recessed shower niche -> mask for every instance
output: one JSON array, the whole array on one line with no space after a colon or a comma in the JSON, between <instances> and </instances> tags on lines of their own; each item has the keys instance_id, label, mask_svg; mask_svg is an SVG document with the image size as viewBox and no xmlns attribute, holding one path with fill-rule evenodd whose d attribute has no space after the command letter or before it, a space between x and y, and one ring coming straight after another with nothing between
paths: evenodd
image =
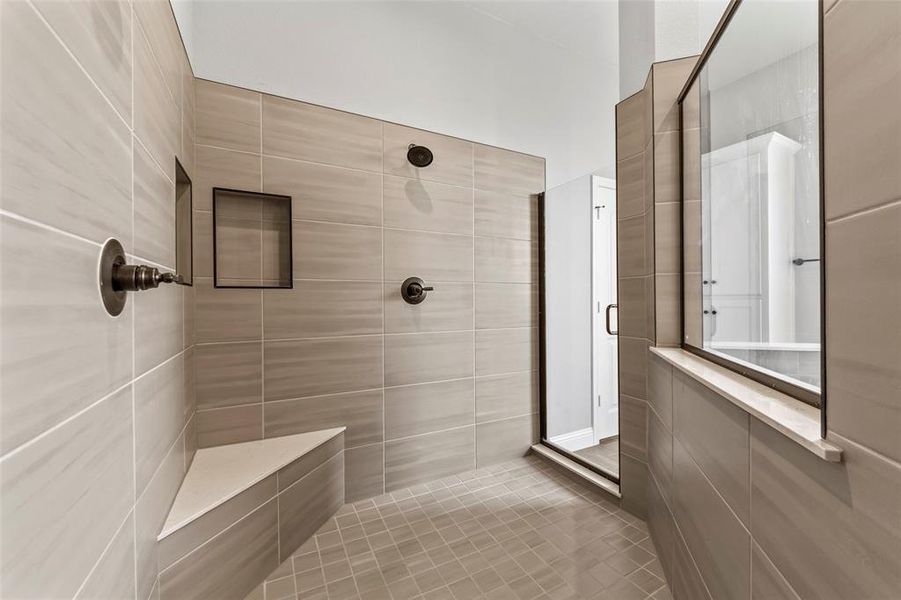
<instances>
[{"instance_id":1,"label":"recessed shower niche","mask_svg":"<svg viewBox=\"0 0 901 600\"><path fill-rule=\"evenodd\" d=\"M276 195L222 188L213 188L213 201L214 286L218 288L292 288L292 200L290 196Z\"/></svg>"}]
</instances>

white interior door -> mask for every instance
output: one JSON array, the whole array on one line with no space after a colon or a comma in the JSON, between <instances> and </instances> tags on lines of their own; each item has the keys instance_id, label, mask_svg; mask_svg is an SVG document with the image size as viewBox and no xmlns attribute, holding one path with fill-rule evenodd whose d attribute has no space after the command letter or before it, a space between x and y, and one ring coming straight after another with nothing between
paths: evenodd
<instances>
[{"instance_id":1,"label":"white interior door","mask_svg":"<svg viewBox=\"0 0 901 600\"><path fill-rule=\"evenodd\" d=\"M609 305L616 303L616 217L615 181L593 175L591 188L592 214L592 374L593 430L594 442L618 435L618 408L617 337L608 333L606 327L606 310ZM615 308L611 312L611 330L616 331L617 312Z\"/></svg>"}]
</instances>

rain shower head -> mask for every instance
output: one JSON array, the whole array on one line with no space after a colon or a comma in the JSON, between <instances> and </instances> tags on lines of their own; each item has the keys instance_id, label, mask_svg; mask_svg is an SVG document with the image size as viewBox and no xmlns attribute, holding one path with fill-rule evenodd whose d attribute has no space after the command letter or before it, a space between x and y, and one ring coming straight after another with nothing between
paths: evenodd
<instances>
[{"instance_id":1,"label":"rain shower head","mask_svg":"<svg viewBox=\"0 0 901 600\"><path fill-rule=\"evenodd\" d=\"M430 149L424 146L420 146L411 143L408 148L407 157L408 161L413 165L420 168L429 166L433 160L433 154Z\"/></svg>"}]
</instances>

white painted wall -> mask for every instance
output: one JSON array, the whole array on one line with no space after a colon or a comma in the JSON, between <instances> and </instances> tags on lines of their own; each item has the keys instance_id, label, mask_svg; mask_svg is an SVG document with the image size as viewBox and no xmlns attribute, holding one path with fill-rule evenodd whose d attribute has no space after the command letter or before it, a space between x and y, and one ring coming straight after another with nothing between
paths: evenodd
<instances>
[{"instance_id":1,"label":"white painted wall","mask_svg":"<svg viewBox=\"0 0 901 600\"><path fill-rule=\"evenodd\" d=\"M585 2L362 2L324 1L174 0L196 76L233 84L546 157L549 187L614 164L614 105L618 99L618 24L616 0Z\"/></svg>"}]
</instances>

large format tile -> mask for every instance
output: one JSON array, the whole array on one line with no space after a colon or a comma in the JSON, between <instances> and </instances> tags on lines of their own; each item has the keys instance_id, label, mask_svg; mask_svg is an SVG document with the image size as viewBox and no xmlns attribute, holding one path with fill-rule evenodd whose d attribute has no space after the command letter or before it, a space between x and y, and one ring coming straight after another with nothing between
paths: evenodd
<instances>
[{"instance_id":1,"label":"large format tile","mask_svg":"<svg viewBox=\"0 0 901 600\"><path fill-rule=\"evenodd\" d=\"M664 426L671 430L672 427L673 405L674 373L672 366L661 358L649 352L647 358L647 389L649 406L660 419Z\"/></svg>"},{"instance_id":2,"label":"large format tile","mask_svg":"<svg viewBox=\"0 0 901 600\"><path fill-rule=\"evenodd\" d=\"M264 344L265 361L264 368L264 396L266 401L297 398L308 396L378 388L382 386L383 346L382 336L358 336L354 337L285 341L269 341Z\"/></svg>"},{"instance_id":3,"label":"large format tile","mask_svg":"<svg viewBox=\"0 0 901 600\"><path fill-rule=\"evenodd\" d=\"M616 105L616 152L618 160L626 159L642 152L645 146L646 136L646 128L645 119L646 103L650 102L645 92L641 91L627 98Z\"/></svg>"},{"instance_id":4,"label":"large format tile","mask_svg":"<svg viewBox=\"0 0 901 600\"><path fill-rule=\"evenodd\" d=\"M195 385L197 408L201 410L262 402L262 342L248 342L246 343L204 344L195 347L195 366L196 372Z\"/></svg>"},{"instance_id":5,"label":"large format tile","mask_svg":"<svg viewBox=\"0 0 901 600\"><path fill-rule=\"evenodd\" d=\"M751 585L751 600L800 600L795 592L757 544L752 544Z\"/></svg>"},{"instance_id":6,"label":"large format tile","mask_svg":"<svg viewBox=\"0 0 901 600\"><path fill-rule=\"evenodd\" d=\"M0 471L4 496L1 509L2 523L0 571L3 575L0 593L4 598L60 598L73 596L132 508L134 479L132 445L131 386L122 389L18 452L4 457Z\"/></svg>"},{"instance_id":7,"label":"large format tile","mask_svg":"<svg viewBox=\"0 0 901 600\"><path fill-rule=\"evenodd\" d=\"M473 238L469 236L424 232L393 230L385 230L385 279L401 282L411 276L421 277L427 284L437 281L465 282L472 281L473 271Z\"/></svg>"},{"instance_id":8,"label":"large format tile","mask_svg":"<svg viewBox=\"0 0 901 600\"><path fill-rule=\"evenodd\" d=\"M136 493L140 494L145 488L172 445L177 439L186 420L185 411L185 379L183 355L178 355L134 381L134 402L135 412L134 433L135 469Z\"/></svg>"},{"instance_id":9,"label":"large format tile","mask_svg":"<svg viewBox=\"0 0 901 600\"><path fill-rule=\"evenodd\" d=\"M901 494L901 466L832 433L829 438L843 449L843 463L831 463L822 461L765 424L751 419L751 521L755 539L800 597L829 599L860 598L891 598L901 587L901 507L897 501Z\"/></svg>"},{"instance_id":10,"label":"large format tile","mask_svg":"<svg viewBox=\"0 0 901 600\"><path fill-rule=\"evenodd\" d=\"M713 600L686 545L685 541L677 529L675 533L672 583L674 599L679 600Z\"/></svg>"},{"instance_id":11,"label":"large format tile","mask_svg":"<svg viewBox=\"0 0 901 600\"><path fill-rule=\"evenodd\" d=\"M339 452L298 481L279 493L278 503L279 539L279 563L289 557L324 523L345 503L345 487L344 454Z\"/></svg>"},{"instance_id":12,"label":"large format tile","mask_svg":"<svg viewBox=\"0 0 901 600\"><path fill-rule=\"evenodd\" d=\"M530 414L538 412L538 402L539 388L537 371L476 377L475 384L476 419L480 422L497 420Z\"/></svg>"},{"instance_id":13,"label":"large format tile","mask_svg":"<svg viewBox=\"0 0 901 600\"><path fill-rule=\"evenodd\" d=\"M616 193L617 211L617 217L622 218L634 217L643 214L645 210L645 189L644 172L645 158L643 153L617 161L617 189Z\"/></svg>"},{"instance_id":14,"label":"large format tile","mask_svg":"<svg viewBox=\"0 0 901 600\"><path fill-rule=\"evenodd\" d=\"M135 541L134 514L130 514L122 524L88 578L84 582L74 600L84 600L100 598L135 599Z\"/></svg>"},{"instance_id":15,"label":"large format tile","mask_svg":"<svg viewBox=\"0 0 901 600\"><path fill-rule=\"evenodd\" d=\"M67 47L74 55L113 106L126 122L131 122L132 98L131 80L132 68L132 15L129 5L115 2L39 2L34 5Z\"/></svg>"},{"instance_id":16,"label":"large format tile","mask_svg":"<svg viewBox=\"0 0 901 600\"><path fill-rule=\"evenodd\" d=\"M823 19L823 78L825 83L824 100L826 218L830 219L901 198L901 113L897 110L901 97L901 7L898 2L856 1L838 3Z\"/></svg>"},{"instance_id":17,"label":"large format tile","mask_svg":"<svg viewBox=\"0 0 901 600\"><path fill-rule=\"evenodd\" d=\"M195 157L195 173L192 183L192 203L195 210L212 211L212 189L216 187L249 191L261 191L261 159L260 155L220 148L197 145Z\"/></svg>"},{"instance_id":18,"label":"large format tile","mask_svg":"<svg viewBox=\"0 0 901 600\"><path fill-rule=\"evenodd\" d=\"M195 135L197 144L260 153L260 93L202 79L195 79Z\"/></svg>"},{"instance_id":19,"label":"large format tile","mask_svg":"<svg viewBox=\"0 0 901 600\"><path fill-rule=\"evenodd\" d=\"M475 286L475 325L477 329L488 329L522 327L532 327L538 325L538 290L536 285L523 283L480 283Z\"/></svg>"},{"instance_id":20,"label":"large format tile","mask_svg":"<svg viewBox=\"0 0 901 600\"><path fill-rule=\"evenodd\" d=\"M473 192L471 188L460 187L416 179L403 178L386 175L383 182L384 224L387 227L469 235L473 233Z\"/></svg>"},{"instance_id":21,"label":"large format tile","mask_svg":"<svg viewBox=\"0 0 901 600\"><path fill-rule=\"evenodd\" d=\"M180 352L184 348L183 331L184 326L183 287L172 285L162 287L149 294L136 294L130 299L134 304L134 334L139 343L135 344L134 367L136 377Z\"/></svg>"},{"instance_id":22,"label":"large format tile","mask_svg":"<svg viewBox=\"0 0 901 600\"><path fill-rule=\"evenodd\" d=\"M640 399L646 399L648 348L649 344L646 339L623 337L619 337L619 390L621 394L625 394Z\"/></svg>"},{"instance_id":23,"label":"large format tile","mask_svg":"<svg viewBox=\"0 0 901 600\"><path fill-rule=\"evenodd\" d=\"M618 263L617 272L619 277L630 277L646 275L649 273L645 255L646 251L645 233L646 227L646 221L653 221L647 216L637 216L618 220L617 225L617 259Z\"/></svg>"},{"instance_id":24,"label":"large format tile","mask_svg":"<svg viewBox=\"0 0 901 600\"><path fill-rule=\"evenodd\" d=\"M257 289L218 289L213 287L211 278L194 277L195 303L195 336L198 343L258 340L262 338L262 308L261 291Z\"/></svg>"},{"instance_id":25,"label":"large format tile","mask_svg":"<svg viewBox=\"0 0 901 600\"><path fill-rule=\"evenodd\" d=\"M654 210L654 269L656 273L679 274L681 270L682 247L681 234L682 225L681 220L682 204L677 201L664 203L656 203Z\"/></svg>"},{"instance_id":26,"label":"large format tile","mask_svg":"<svg viewBox=\"0 0 901 600\"><path fill-rule=\"evenodd\" d=\"M476 375L480 376L522 371L531 371L538 368L538 332L536 328L517 328L519 329L479 330L475 332L475 348L476 358L475 365Z\"/></svg>"},{"instance_id":27,"label":"large format tile","mask_svg":"<svg viewBox=\"0 0 901 600\"><path fill-rule=\"evenodd\" d=\"M674 59L655 63L652 68L653 86L653 130L655 134L678 131L680 126L679 107L676 101L696 63L697 57Z\"/></svg>"},{"instance_id":28,"label":"large format tile","mask_svg":"<svg viewBox=\"0 0 901 600\"><path fill-rule=\"evenodd\" d=\"M382 177L376 173L304 162L276 157L263 156L263 188L266 193L287 195L292 197L294 219L369 225L380 225L382 221Z\"/></svg>"},{"instance_id":29,"label":"large format tile","mask_svg":"<svg viewBox=\"0 0 901 600\"><path fill-rule=\"evenodd\" d=\"M471 330L473 326L473 283L429 283L436 289L428 293L427 298L419 304L412 305L405 302L401 294L401 282L392 282L384 284L385 320L385 333L413 333L435 331Z\"/></svg>"},{"instance_id":30,"label":"large format tile","mask_svg":"<svg viewBox=\"0 0 901 600\"><path fill-rule=\"evenodd\" d=\"M475 407L474 396L474 383L472 378L385 388L385 437L389 440L456 428L473 423Z\"/></svg>"},{"instance_id":31,"label":"large format tile","mask_svg":"<svg viewBox=\"0 0 901 600\"><path fill-rule=\"evenodd\" d=\"M620 335L638 338L648 338L648 296L647 287L649 278L643 277L624 277L619 279L618 284L616 324L616 329Z\"/></svg>"},{"instance_id":32,"label":"large format tile","mask_svg":"<svg viewBox=\"0 0 901 600\"><path fill-rule=\"evenodd\" d=\"M622 496L621 507L626 511L643 519L647 518L648 510L647 501L648 495L649 475L646 463L627 454L620 454L619 462L620 470L620 485Z\"/></svg>"},{"instance_id":33,"label":"large format tile","mask_svg":"<svg viewBox=\"0 0 901 600\"><path fill-rule=\"evenodd\" d=\"M672 506L673 451L673 436L653 410L649 411L647 416L648 456L649 469L657 483L660 494L669 506Z\"/></svg>"},{"instance_id":34,"label":"large format tile","mask_svg":"<svg viewBox=\"0 0 901 600\"><path fill-rule=\"evenodd\" d=\"M826 322L826 353L829 398L827 405L829 429L863 444L897 461L901 461L901 321L893 317L901 302L901 202L889 207L826 225L826 288L828 310Z\"/></svg>"},{"instance_id":35,"label":"large format tile","mask_svg":"<svg viewBox=\"0 0 901 600\"><path fill-rule=\"evenodd\" d=\"M263 403L206 410L198 410L195 418L197 422L196 429L197 447L202 448L262 439L263 425Z\"/></svg>"},{"instance_id":36,"label":"large format tile","mask_svg":"<svg viewBox=\"0 0 901 600\"><path fill-rule=\"evenodd\" d=\"M528 452L531 445L538 441L538 416L530 414L503 420L480 423L476 425L476 462L478 468L524 456Z\"/></svg>"},{"instance_id":37,"label":"large format tile","mask_svg":"<svg viewBox=\"0 0 901 600\"><path fill-rule=\"evenodd\" d=\"M475 279L479 282L502 283L537 283L537 246L530 241L495 238L475 237Z\"/></svg>"},{"instance_id":38,"label":"large format tile","mask_svg":"<svg viewBox=\"0 0 901 600\"><path fill-rule=\"evenodd\" d=\"M345 449L345 498L347 502L351 502L380 495L384 492L384 443Z\"/></svg>"},{"instance_id":39,"label":"large format tile","mask_svg":"<svg viewBox=\"0 0 901 600\"><path fill-rule=\"evenodd\" d=\"M182 64L186 58L183 44L172 8L166 2L158 1L139 2L134 5L135 29L140 26L148 41L171 96L175 99L180 98L184 81L182 77Z\"/></svg>"},{"instance_id":40,"label":"large format tile","mask_svg":"<svg viewBox=\"0 0 901 600\"><path fill-rule=\"evenodd\" d=\"M389 123L384 123L384 172L388 174L467 187L472 187L473 179L473 143L464 140ZM407 161L407 152L411 144L429 147L435 158L429 167L417 168Z\"/></svg>"},{"instance_id":41,"label":"large format tile","mask_svg":"<svg viewBox=\"0 0 901 600\"><path fill-rule=\"evenodd\" d=\"M473 468L475 464L474 443L474 430L473 426L386 442L385 447L385 489L389 491L437 479Z\"/></svg>"},{"instance_id":42,"label":"large format tile","mask_svg":"<svg viewBox=\"0 0 901 600\"><path fill-rule=\"evenodd\" d=\"M365 280L380 280L382 276L382 230L376 227L304 221L294 221L293 226L293 259L294 279Z\"/></svg>"},{"instance_id":43,"label":"large format tile","mask_svg":"<svg viewBox=\"0 0 901 600\"><path fill-rule=\"evenodd\" d=\"M3 321L2 350L2 420L2 452L7 452L122 386L132 377L132 312L128 307L118 318L109 318L99 299L95 277L84 274L95 274L100 247L3 216L0 222L3 250L1 256L0 312ZM50 271L57 273L53 278L45 275Z\"/></svg>"},{"instance_id":44,"label":"large format tile","mask_svg":"<svg viewBox=\"0 0 901 600\"><path fill-rule=\"evenodd\" d=\"M349 113L263 94L263 150L264 154L379 172L382 167L382 123L376 120Z\"/></svg>"},{"instance_id":45,"label":"large format tile","mask_svg":"<svg viewBox=\"0 0 901 600\"><path fill-rule=\"evenodd\" d=\"M173 600L190 597L201 598L241 599L278 566L278 516L277 501L273 499L178 562L160 573L160 600Z\"/></svg>"},{"instance_id":46,"label":"large format tile","mask_svg":"<svg viewBox=\"0 0 901 600\"><path fill-rule=\"evenodd\" d=\"M3 175L0 205L4 209L85 237L100 243L110 236L118 238L127 248L130 244L132 227L131 182L131 136L128 129L40 19L30 4L13 2L2 5L3 71L2 102L2 124L3 136L2 163ZM53 10L67 12L79 9L60 5ZM98 9L95 14L99 18L114 8ZM61 16L67 28L76 24Z\"/></svg>"},{"instance_id":47,"label":"large format tile","mask_svg":"<svg viewBox=\"0 0 901 600\"><path fill-rule=\"evenodd\" d=\"M382 442L383 438L383 391L378 389L369 391L307 397L298 399L267 402L264 408L264 430L266 438L346 426L345 444L348 448Z\"/></svg>"},{"instance_id":48,"label":"large format tile","mask_svg":"<svg viewBox=\"0 0 901 600\"><path fill-rule=\"evenodd\" d=\"M484 145L480 144L474 144L474 187L482 190L495 191L513 194L537 194L543 192L545 188L545 160L538 157Z\"/></svg>"},{"instance_id":49,"label":"large format tile","mask_svg":"<svg viewBox=\"0 0 901 600\"><path fill-rule=\"evenodd\" d=\"M385 336L385 385L393 386L470 377L473 375L473 331L411 334L394 334Z\"/></svg>"},{"instance_id":50,"label":"large format tile","mask_svg":"<svg viewBox=\"0 0 901 600\"><path fill-rule=\"evenodd\" d=\"M664 498L655 478L651 477L648 487L648 517L647 522L650 535L658 552L658 558L667 581L672 582L674 569L675 539L677 535L675 527L675 522L669 507Z\"/></svg>"},{"instance_id":51,"label":"large format tile","mask_svg":"<svg viewBox=\"0 0 901 600\"><path fill-rule=\"evenodd\" d=\"M135 255L163 266L174 271L176 264L175 258L176 246L175 184L160 169L139 143L134 147L134 239L131 253Z\"/></svg>"},{"instance_id":52,"label":"large format tile","mask_svg":"<svg viewBox=\"0 0 901 600\"><path fill-rule=\"evenodd\" d=\"M674 514L679 528L705 582L714 598L731 598L746 599L750 597L750 535L710 484L689 454L678 441L673 440Z\"/></svg>"},{"instance_id":53,"label":"large format tile","mask_svg":"<svg viewBox=\"0 0 901 600\"><path fill-rule=\"evenodd\" d=\"M678 372L675 377L673 393L674 414L673 430L674 434L738 517L749 527L749 414L692 379Z\"/></svg>"},{"instance_id":54,"label":"large format tile","mask_svg":"<svg viewBox=\"0 0 901 600\"><path fill-rule=\"evenodd\" d=\"M654 295L656 299L656 304L653 316L655 338L658 346L677 347L681 346L682 324L682 274L660 274L652 279L654 286Z\"/></svg>"},{"instance_id":55,"label":"large format tile","mask_svg":"<svg viewBox=\"0 0 901 600\"><path fill-rule=\"evenodd\" d=\"M490 237L500 237L531 240L536 241L538 236L538 209L537 194L513 194L502 192L483 190L475 190L474 197L475 206L474 213L476 235Z\"/></svg>"},{"instance_id":56,"label":"large format tile","mask_svg":"<svg viewBox=\"0 0 901 600\"><path fill-rule=\"evenodd\" d=\"M374 334L382 333L382 284L374 282L334 281L321 281L306 280L294 282L294 289L263 290L263 335L266 340Z\"/></svg>"},{"instance_id":57,"label":"large format tile","mask_svg":"<svg viewBox=\"0 0 901 600\"><path fill-rule=\"evenodd\" d=\"M134 28L134 131L137 138L147 149L152 157L171 180L175 180L175 159L181 148L181 125L179 105L175 97L170 94L163 76L155 60L152 49L140 28Z\"/></svg>"},{"instance_id":58,"label":"large format tile","mask_svg":"<svg viewBox=\"0 0 901 600\"><path fill-rule=\"evenodd\" d=\"M647 438L648 434L647 427L647 402L620 393L619 400L619 443L620 451L640 460L647 461Z\"/></svg>"}]
</instances>

